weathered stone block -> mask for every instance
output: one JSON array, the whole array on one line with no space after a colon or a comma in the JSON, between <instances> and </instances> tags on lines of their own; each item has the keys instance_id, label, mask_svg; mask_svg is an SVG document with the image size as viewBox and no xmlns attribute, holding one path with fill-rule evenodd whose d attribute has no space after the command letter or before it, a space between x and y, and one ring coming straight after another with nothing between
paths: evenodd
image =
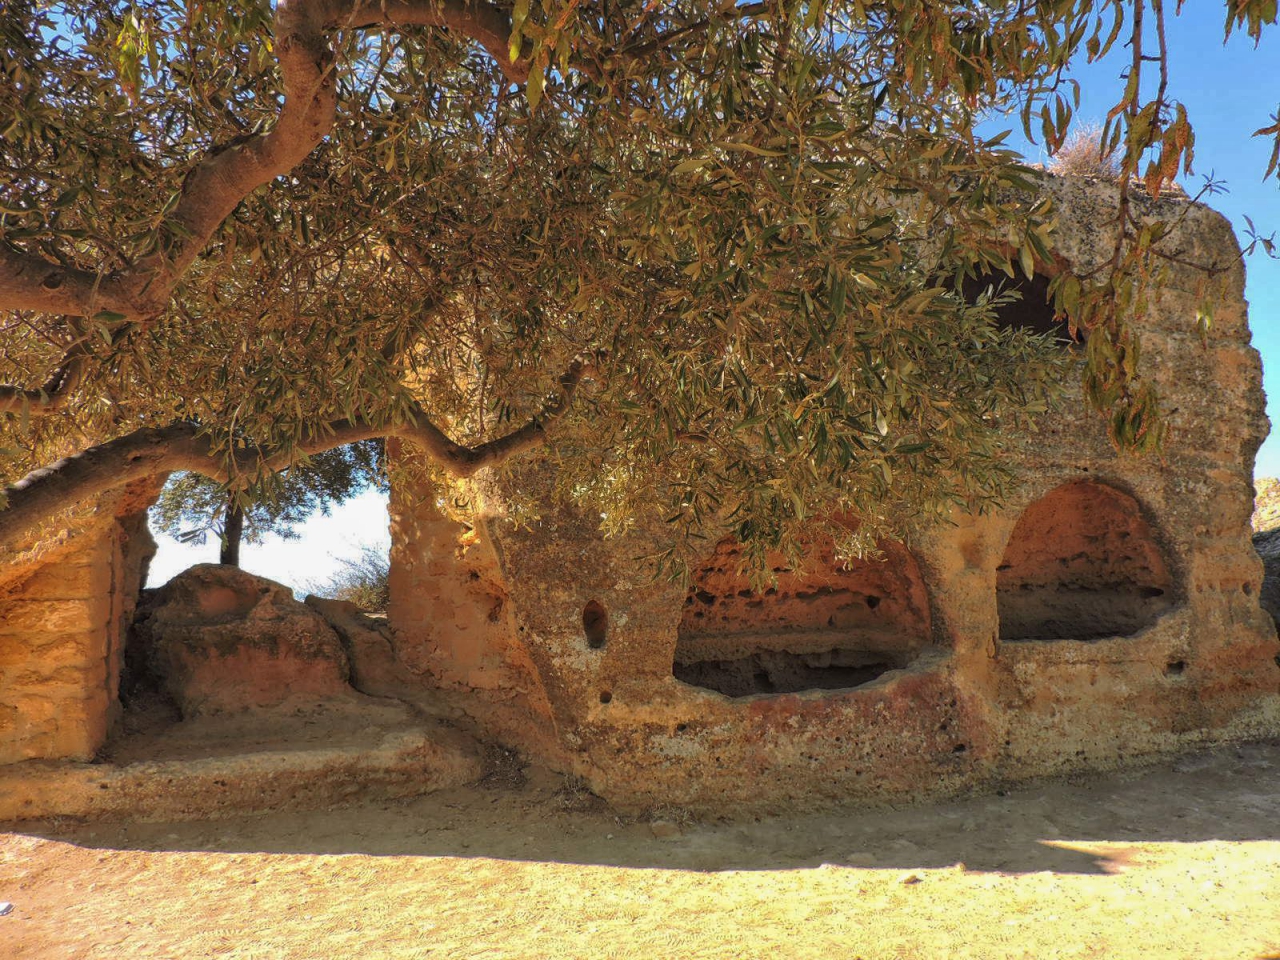
<instances>
[{"instance_id":1,"label":"weathered stone block","mask_svg":"<svg viewBox=\"0 0 1280 960\"><path fill-rule=\"evenodd\" d=\"M200 565L183 572L155 593L140 612L135 634L149 668L185 716L214 712L230 712L278 706L290 700L340 697L348 694L349 663L338 637L321 615L294 598L287 587L228 566Z\"/></svg>"},{"instance_id":2,"label":"weathered stone block","mask_svg":"<svg viewBox=\"0 0 1280 960\"><path fill-rule=\"evenodd\" d=\"M305 598L305 604L321 615L338 636L349 661L352 687L362 692L375 695L393 693L406 687L406 675L393 647L391 630L385 619L371 618L352 602L324 598L312 595Z\"/></svg>"},{"instance_id":3,"label":"weathered stone block","mask_svg":"<svg viewBox=\"0 0 1280 960\"><path fill-rule=\"evenodd\" d=\"M850 799L901 798L954 790L988 780L1109 766L1139 755L1173 751L1218 738L1280 734L1280 644L1257 603L1261 568L1248 543L1252 457L1266 432L1258 355L1249 345L1236 245L1224 217L1185 201L1137 197L1134 215L1178 218L1173 244L1188 258L1226 264L1215 324L1203 342L1194 325L1204 274L1175 262L1133 326L1142 338L1144 372L1165 399L1171 433L1164 457L1118 456L1072 372L1060 407L1039 419L1035 433L1005 429L1006 457L1020 481L1001 508L942 529L914 524L910 545L893 549L894 569L840 570L818 549L804 578L782 569L774 591L761 593L735 578L731 541L709 547L688 591L654 583L644 561L671 546L666 530L642 524L613 544L600 539L597 519L539 493L555 487L550 464L524 459L501 478L482 478L460 491L476 505L470 530L497 558L469 582L502 601L502 614L483 627L455 615L461 537L455 521L429 515L438 493L401 477L392 500L406 505L393 552L391 614L398 648L418 651L421 667L457 693L456 706L513 743L585 778L596 792L621 805L686 804L718 812ZM1059 213L1052 269L1090 274L1107 254L1117 195L1115 184L1050 178L1045 187ZM502 516L516 493L537 499L533 524L507 523ZM1054 326L1054 317L1030 298L1009 322ZM502 665L502 685L491 688L461 664ZM1044 280L1026 286L1044 300Z\"/></svg>"},{"instance_id":4,"label":"weathered stone block","mask_svg":"<svg viewBox=\"0 0 1280 960\"><path fill-rule=\"evenodd\" d=\"M85 562L97 558L93 555L102 551L96 545L87 548L75 561L54 563L40 568L23 583L21 595L24 600L63 600L100 602L110 589L110 570L101 563Z\"/></svg>"},{"instance_id":5,"label":"weathered stone block","mask_svg":"<svg viewBox=\"0 0 1280 960\"><path fill-rule=\"evenodd\" d=\"M0 621L6 634L13 636L25 636L37 639L50 634L62 634L100 629L106 626L108 596L105 594L92 600L20 600L0 601Z\"/></svg>"}]
</instances>

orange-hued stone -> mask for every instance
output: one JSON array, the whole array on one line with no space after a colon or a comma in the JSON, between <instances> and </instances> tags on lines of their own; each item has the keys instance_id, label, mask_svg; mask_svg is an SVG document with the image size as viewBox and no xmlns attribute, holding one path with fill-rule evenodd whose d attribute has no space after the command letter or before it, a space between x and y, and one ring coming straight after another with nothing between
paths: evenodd
<instances>
[{"instance_id":1,"label":"orange-hued stone","mask_svg":"<svg viewBox=\"0 0 1280 960\"><path fill-rule=\"evenodd\" d=\"M1273 620L1260 606L1262 566L1250 540L1253 456L1267 432L1259 356L1250 345L1238 248L1225 218L1179 197L1152 199L1133 193L1131 215L1176 222L1163 272L1131 326L1142 342L1142 375L1161 396L1170 433L1162 456L1119 456L1082 393L1078 369L1067 371L1062 403L1046 415L1003 423L1003 460L1016 479L1004 501L984 511L955 510L945 523L904 514L901 541L882 543L878 555L848 562L817 537L801 570L775 562L776 583L758 590L740 574L727 523L712 522L690 586L655 577L651 560L673 546L669 527L642 517L614 541L601 536L599 515L558 498L554 460L530 453L501 471L447 489L403 443L387 444L392 468L390 605L386 624L370 624L348 609L297 605L281 587L204 570L146 607L127 660L146 663L187 715L279 707L290 696L348 698L347 673L362 691L406 699L484 741L500 743L573 775L620 808L682 806L721 815L838 803L899 801L1047 774L1106 768L1207 743L1280 735L1280 649ZM93 756L114 718L125 638L148 541L138 518L158 488L154 482L80 508L36 542L13 546L0 568L0 762ZM1112 248L1117 186L1090 180L1047 177L1043 190L1057 214L1052 269L1097 276ZM1191 261L1215 262L1223 295L1204 339L1195 330L1205 279ZM1049 330L1059 321L1029 300L997 322ZM1266 594L1280 611L1280 580ZM1046 291L1042 281L1024 285L1030 297Z\"/></svg>"}]
</instances>

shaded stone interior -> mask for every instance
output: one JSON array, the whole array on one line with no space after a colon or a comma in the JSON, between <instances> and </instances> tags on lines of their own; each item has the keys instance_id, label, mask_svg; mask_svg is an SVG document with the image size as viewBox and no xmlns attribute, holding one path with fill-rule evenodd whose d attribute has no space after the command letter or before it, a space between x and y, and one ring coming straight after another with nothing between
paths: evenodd
<instances>
[{"instance_id":1,"label":"shaded stone interior","mask_svg":"<svg viewBox=\"0 0 1280 960\"><path fill-rule=\"evenodd\" d=\"M601 649L607 641L608 625L607 611L599 601L591 600L585 606L583 612L583 629L588 647L592 649Z\"/></svg>"},{"instance_id":2,"label":"shaded stone interior","mask_svg":"<svg viewBox=\"0 0 1280 960\"><path fill-rule=\"evenodd\" d=\"M818 689L846 689L872 682L887 672L906 666L910 658L836 648L822 653L802 654L783 651L758 651L750 656L731 660L706 660L674 664L673 675L685 683L710 689L730 697L737 697Z\"/></svg>"},{"instance_id":3,"label":"shaded stone interior","mask_svg":"<svg viewBox=\"0 0 1280 960\"><path fill-rule=\"evenodd\" d=\"M1048 300L1050 278L1038 273L1029 281L1019 272L1013 279L1002 273L991 273L964 279L961 292L967 301L974 302L990 287L996 295L1007 292L1016 292L1020 297L998 305L994 311L997 326L1003 329L1020 329L1037 334L1053 334L1063 346L1072 342L1067 323L1055 318L1054 306Z\"/></svg>"},{"instance_id":4,"label":"shaded stone interior","mask_svg":"<svg viewBox=\"0 0 1280 960\"><path fill-rule=\"evenodd\" d=\"M722 542L694 576L678 630L673 672L676 679L733 697L817 689L842 689L862 685L911 662L930 636L926 590L913 557L898 544L881 544L882 557L841 564L835 559L833 543L829 540L816 545L802 574L779 564L773 568L776 584L762 591L753 590L747 577L739 571L741 548L732 541Z\"/></svg>"},{"instance_id":5,"label":"shaded stone interior","mask_svg":"<svg viewBox=\"0 0 1280 960\"><path fill-rule=\"evenodd\" d=\"M1002 641L1057 639L1093 640L1135 634L1151 624L1173 604L1173 585L1166 562L1134 498L1107 485L1085 481L1062 485L1028 507L1017 522L997 573L997 601Z\"/></svg>"}]
</instances>

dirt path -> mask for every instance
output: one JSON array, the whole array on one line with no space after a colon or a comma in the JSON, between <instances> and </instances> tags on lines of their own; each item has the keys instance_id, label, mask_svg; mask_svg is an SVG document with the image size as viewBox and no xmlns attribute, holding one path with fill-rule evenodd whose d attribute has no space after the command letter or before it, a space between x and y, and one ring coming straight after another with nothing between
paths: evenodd
<instances>
[{"instance_id":1,"label":"dirt path","mask_svg":"<svg viewBox=\"0 0 1280 960\"><path fill-rule=\"evenodd\" d=\"M1147 771L1077 784L1052 783L1009 794L894 811L860 812L725 824L685 824L672 839L657 839L649 823L620 823L586 796L567 794L549 774L521 786L473 787L406 802L315 813L201 823L52 825L0 834L0 901L13 901L14 911L0 920L0 957L10 960L105 958L324 958L810 958L1196 958L1280 958L1280 744L1219 751Z\"/></svg>"}]
</instances>

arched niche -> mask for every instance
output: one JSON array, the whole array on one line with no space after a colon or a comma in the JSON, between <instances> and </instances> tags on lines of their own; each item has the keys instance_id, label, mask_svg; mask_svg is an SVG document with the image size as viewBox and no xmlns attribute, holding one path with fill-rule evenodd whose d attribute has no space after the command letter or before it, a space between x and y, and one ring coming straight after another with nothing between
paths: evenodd
<instances>
[{"instance_id":1,"label":"arched niche","mask_svg":"<svg viewBox=\"0 0 1280 960\"><path fill-rule=\"evenodd\" d=\"M881 543L881 556L839 564L831 540L814 544L803 575L781 565L775 566L776 584L762 591L753 591L748 578L738 572L742 548L732 540L723 541L694 575L678 629L673 671L676 679L734 697L818 689L846 689L869 683L889 671L906 667L930 641L931 631L927 593L917 563L902 544Z\"/></svg>"},{"instance_id":2,"label":"arched niche","mask_svg":"<svg viewBox=\"0 0 1280 960\"><path fill-rule=\"evenodd\" d=\"M1133 635L1151 624L1173 604L1174 586L1165 557L1133 496L1102 483L1081 480L1062 485L1027 507L1015 526L997 573L997 597L1001 641L1061 639L1089 640Z\"/></svg>"},{"instance_id":3,"label":"arched niche","mask_svg":"<svg viewBox=\"0 0 1280 960\"><path fill-rule=\"evenodd\" d=\"M1050 278L1037 272L1030 280L1018 272L1012 278L1002 273L990 273L965 278L962 284L962 294L967 302L974 303L989 289L993 295L1013 293L1017 296L995 306L993 311L996 325L1002 329L1018 329L1037 334L1050 334L1056 337L1059 345L1064 347L1072 342L1067 322L1055 316L1055 309L1049 298Z\"/></svg>"}]
</instances>

